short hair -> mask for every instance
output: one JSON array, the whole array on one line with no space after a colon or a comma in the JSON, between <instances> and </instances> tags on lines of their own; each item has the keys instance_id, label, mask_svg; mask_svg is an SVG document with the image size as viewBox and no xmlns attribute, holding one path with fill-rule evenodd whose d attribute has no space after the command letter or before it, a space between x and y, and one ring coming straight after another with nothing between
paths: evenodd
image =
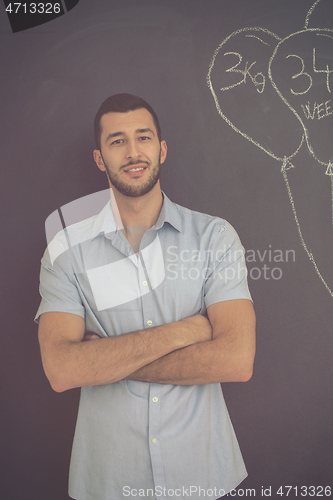
<instances>
[{"instance_id":1,"label":"short hair","mask_svg":"<svg viewBox=\"0 0 333 500\"><path fill-rule=\"evenodd\" d=\"M126 112L144 108L148 110L152 116L159 140L161 142L161 130L158 118L152 107L144 100L140 97L125 93L116 94L109 97L102 103L96 114L94 121L94 132L97 149L101 150L101 135L102 131L100 122L103 115L112 112L126 113Z\"/></svg>"}]
</instances>

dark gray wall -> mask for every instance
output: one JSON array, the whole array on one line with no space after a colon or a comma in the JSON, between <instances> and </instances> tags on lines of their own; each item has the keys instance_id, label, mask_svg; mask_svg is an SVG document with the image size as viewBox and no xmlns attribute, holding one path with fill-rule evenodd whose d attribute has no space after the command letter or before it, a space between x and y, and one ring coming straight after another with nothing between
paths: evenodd
<instances>
[{"instance_id":1,"label":"dark gray wall","mask_svg":"<svg viewBox=\"0 0 333 500\"><path fill-rule=\"evenodd\" d=\"M34 315L39 303L38 280L40 259L46 244L44 225L47 216L64 204L107 187L105 178L94 165L92 121L99 104L111 93L130 92L146 98L157 111L170 152L162 173L162 187L172 200L190 208L226 218L235 226L247 251L251 288L258 319L258 348L253 379L245 384L224 384L224 392L250 475L240 488L256 488L256 496L261 498L261 487L272 487L272 498L280 498L276 492L279 486L294 486L288 498L301 497L301 486L333 486L332 420L333 281L332 188L329 161L333 159L332 142L333 43L332 32L310 32L289 36L304 29L306 16L315 0L97 0L83 0L64 16L39 27L13 34L4 12L0 14L2 157L1 174L2 236L1 240L2 330L1 365L1 497L10 500L58 500L67 498L67 474L79 394L76 390L57 395L50 388L41 368ZM333 29L333 1L321 0L308 19L307 27ZM206 79L214 52L223 43L212 67L211 79L221 110L219 114ZM242 63L235 68L249 73L225 72L239 62L239 56L225 52L241 53ZM311 113L316 103L314 118L307 119L302 107L309 102ZM227 90L219 91L245 78L244 83ZM276 45L285 37L271 61ZM314 65L313 45L317 51Z\"/></svg>"}]
</instances>

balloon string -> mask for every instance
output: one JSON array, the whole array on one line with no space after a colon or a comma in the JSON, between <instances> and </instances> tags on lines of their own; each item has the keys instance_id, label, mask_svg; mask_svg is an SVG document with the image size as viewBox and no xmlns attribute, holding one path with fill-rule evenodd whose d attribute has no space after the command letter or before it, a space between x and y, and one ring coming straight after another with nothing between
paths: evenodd
<instances>
[{"instance_id":1,"label":"balloon string","mask_svg":"<svg viewBox=\"0 0 333 500\"><path fill-rule=\"evenodd\" d=\"M332 207L332 228L333 226L333 175L330 176L331 182L331 191Z\"/></svg>"},{"instance_id":2,"label":"balloon string","mask_svg":"<svg viewBox=\"0 0 333 500\"><path fill-rule=\"evenodd\" d=\"M329 162L325 174L329 176L331 181L331 195L332 213L332 227L333 225L333 165L330 160Z\"/></svg>"},{"instance_id":3,"label":"balloon string","mask_svg":"<svg viewBox=\"0 0 333 500\"><path fill-rule=\"evenodd\" d=\"M297 215L293 198L288 179L286 171L286 160L284 160L283 165L281 170L283 175L292 209L297 227L299 235L302 245L314 267L319 277L330 294L333 298L333 291L331 290L321 274L318 268L312 253L308 249L304 240L301 230ZM333 176L331 176L332 188L332 223L333 221Z\"/></svg>"}]
</instances>

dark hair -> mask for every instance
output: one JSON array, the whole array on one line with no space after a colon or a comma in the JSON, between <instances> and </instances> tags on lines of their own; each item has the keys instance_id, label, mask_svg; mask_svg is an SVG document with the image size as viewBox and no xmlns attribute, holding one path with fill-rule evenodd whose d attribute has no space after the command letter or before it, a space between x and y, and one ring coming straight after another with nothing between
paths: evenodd
<instances>
[{"instance_id":1,"label":"dark hair","mask_svg":"<svg viewBox=\"0 0 333 500\"><path fill-rule=\"evenodd\" d=\"M101 150L101 134L102 132L100 123L102 115L112 112L126 113L126 112L144 108L148 110L152 116L158 135L159 141L161 141L161 129L157 115L149 104L141 98L127 93L123 93L121 94L116 94L109 97L102 103L96 114L94 121L94 132L97 149Z\"/></svg>"}]
</instances>

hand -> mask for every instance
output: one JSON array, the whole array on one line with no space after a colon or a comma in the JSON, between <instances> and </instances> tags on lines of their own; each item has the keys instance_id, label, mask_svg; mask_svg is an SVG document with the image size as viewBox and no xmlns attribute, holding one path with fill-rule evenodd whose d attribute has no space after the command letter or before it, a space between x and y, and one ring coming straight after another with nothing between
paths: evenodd
<instances>
[{"instance_id":1,"label":"hand","mask_svg":"<svg viewBox=\"0 0 333 500\"><path fill-rule=\"evenodd\" d=\"M188 329L188 332L193 340L193 343L203 342L207 341L212 340L212 327L208 319L204 315L198 314L184 319L180 321L185 324Z\"/></svg>"},{"instance_id":2,"label":"hand","mask_svg":"<svg viewBox=\"0 0 333 500\"><path fill-rule=\"evenodd\" d=\"M83 335L82 341L88 341L100 339L99 335L96 334L92 332L85 332L84 337Z\"/></svg>"}]
</instances>

